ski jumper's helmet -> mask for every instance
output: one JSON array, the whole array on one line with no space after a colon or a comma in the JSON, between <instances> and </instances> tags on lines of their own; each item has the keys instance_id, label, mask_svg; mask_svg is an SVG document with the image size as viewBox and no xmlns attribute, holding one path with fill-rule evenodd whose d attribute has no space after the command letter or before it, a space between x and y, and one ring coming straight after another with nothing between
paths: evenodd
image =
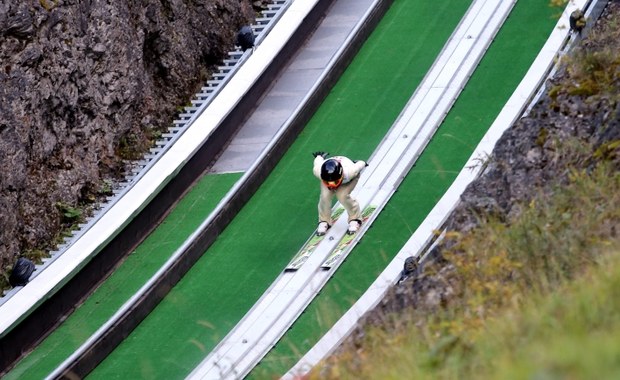
<instances>
[{"instance_id":1,"label":"ski jumper's helmet","mask_svg":"<svg viewBox=\"0 0 620 380\"><path fill-rule=\"evenodd\" d=\"M325 184L329 189L335 189L339 187L342 182L343 176L343 169L341 163L334 159L328 159L322 164L321 171L321 178Z\"/></svg>"}]
</instances>

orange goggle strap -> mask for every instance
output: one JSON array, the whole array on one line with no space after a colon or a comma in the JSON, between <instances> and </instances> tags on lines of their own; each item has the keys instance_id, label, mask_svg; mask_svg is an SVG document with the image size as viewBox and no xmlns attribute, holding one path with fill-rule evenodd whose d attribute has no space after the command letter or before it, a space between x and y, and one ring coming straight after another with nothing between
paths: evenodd
<instances>
[{"instance_id":1,"label":"orange goggle strap","mask_svg":"<svg viewBox=\"0 0 620 380\"><path fill-rule=\"evenodd\" d=\"M329 189L335 189L339 187L343 180L342 176L339 180L335 181L323 181L323 182L327 187Z\"/></svg>"}]
</instances>

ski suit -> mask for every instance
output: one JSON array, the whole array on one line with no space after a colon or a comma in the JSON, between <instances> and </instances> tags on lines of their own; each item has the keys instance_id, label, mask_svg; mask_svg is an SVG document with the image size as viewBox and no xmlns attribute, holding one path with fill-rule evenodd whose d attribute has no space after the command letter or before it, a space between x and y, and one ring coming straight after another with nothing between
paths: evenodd
<instances>
[{"instance_id":1,"label":"ski suit","mask_svg":"<svg viewBox=\"0 0 620 380\"><path fill-rule=\"evenodd\" d=\"M361 211L358 202L350 195L357 184L361 171L366 167L366 163L361 160L355 161L343 156L337 156L326 158L318 154L314 160L313 173L317 178L321 180L320 191L320 197L318 205L319 222L325 221L330 225L334 224L331 217L332 202L334 195L345 209L348 215L348 221L357 220L361 220ZM330 190L321 179L321 170L322 164L328 159L335 159L342 165L343 173L342 183L335 190Z\"/></svg>"}]
</instances>

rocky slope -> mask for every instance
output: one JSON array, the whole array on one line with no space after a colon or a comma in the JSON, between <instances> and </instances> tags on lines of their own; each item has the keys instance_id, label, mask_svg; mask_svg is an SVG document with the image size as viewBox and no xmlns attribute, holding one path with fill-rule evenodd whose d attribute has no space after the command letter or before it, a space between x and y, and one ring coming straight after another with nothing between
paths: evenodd
<instances>
[{"instance_id":1,"label":"rocky slope","mask_svg":"<svg viewBox=\"0 0 620 380\"><path fill-rule=\"evenodd\" d=\"M32 257L45 252L63 229L80 219L87 207L110 191L110 186L123 176L128 160L139 158L161 132L167 129L180 106L185 105L208 76L209 70L221 60L226 52L232 50L235 33L241 25L249 23L263 5L263 1L241 0L152 1L44 0L28 2L1 0L0 6L0 204L0 281L11 267L16 256L24 255Z\"/></svg>"}]
</instances>

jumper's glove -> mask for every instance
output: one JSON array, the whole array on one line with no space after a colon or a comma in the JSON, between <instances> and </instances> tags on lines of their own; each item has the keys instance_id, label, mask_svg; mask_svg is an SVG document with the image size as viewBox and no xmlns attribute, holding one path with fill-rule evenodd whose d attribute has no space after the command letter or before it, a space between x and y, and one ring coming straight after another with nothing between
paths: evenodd
<instances>
[{"instance_id":1,"label":"jumper's glove","mask_svg":"<svg viewBox=\"0 0 620 380\"><path fill-rule=\"evenodd\" d=\"M368 167L369 165L367 161L362 161L365 163L365 167ZM355 160L354 163L356 163L360 160Z\"/></svg>"},{"instance_id":2,"label":"jumper's glove","mask_svg":"<svg viewBox=\"0 0 620 380\"><path fill-rule=\"evenodd\" d=\"M312 153L313 157L322 156L324 158L326 158L327 157L329 153L321 151L317 151Z\"/></svg>"}]
</instances>

